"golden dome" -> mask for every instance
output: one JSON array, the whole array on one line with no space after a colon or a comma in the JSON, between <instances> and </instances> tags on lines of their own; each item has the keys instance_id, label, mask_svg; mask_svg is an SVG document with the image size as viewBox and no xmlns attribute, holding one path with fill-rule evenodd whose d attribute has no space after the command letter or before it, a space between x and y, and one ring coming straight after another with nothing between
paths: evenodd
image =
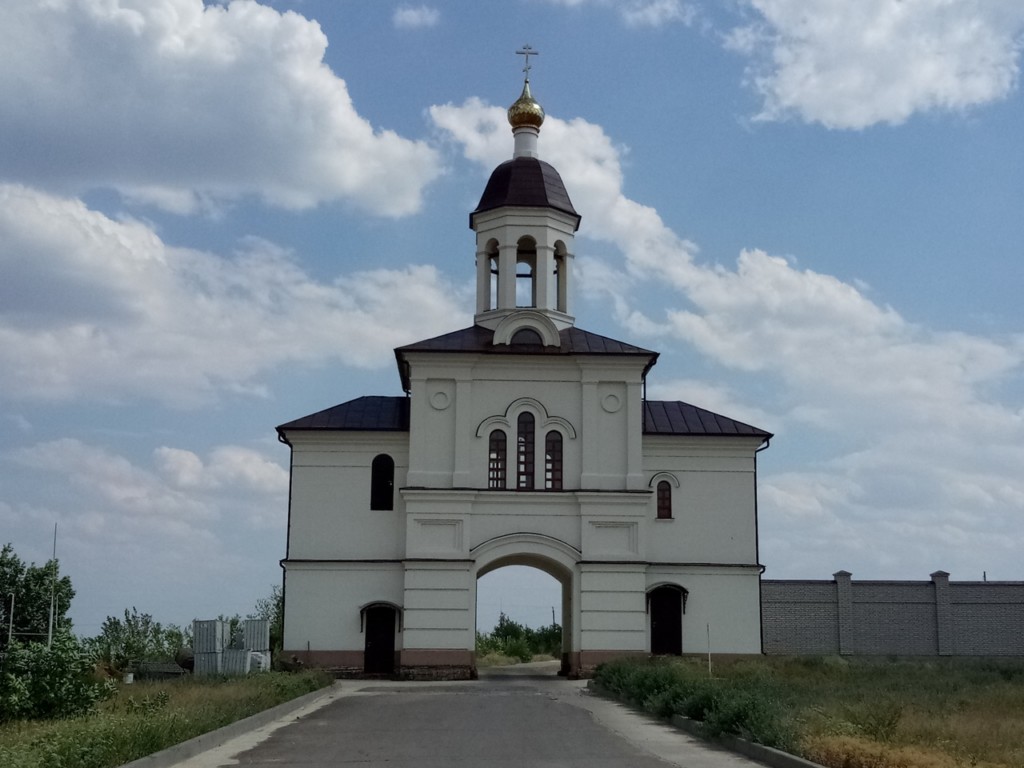
<instances>
[{"instance_id":1,"label":"golden dome","mask_svg":"<svg viewBox=\"0 0 1024 768\"><path fill-rule=\"evenodd\" d=\"M508 120L513 129L529 126L539 129L545 119L545 113L541 106L532 96L529 85L529 80L524 81L524 86L521 96L507 109Z\"/></svg>"}]
</instances>

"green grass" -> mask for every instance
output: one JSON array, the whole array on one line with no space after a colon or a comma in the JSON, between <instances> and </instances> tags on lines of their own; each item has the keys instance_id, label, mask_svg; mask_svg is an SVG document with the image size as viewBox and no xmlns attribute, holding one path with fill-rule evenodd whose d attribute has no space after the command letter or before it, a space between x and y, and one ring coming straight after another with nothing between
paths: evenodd
<instances>
[{"instance_id":1,"label":"green grass","mask_svg":"<svg viewBox=\"0 0 1024 768\"><path fill-rule=\"evenodd\" d=\"M60 721L9 723L0 727L0 766L7 768L112 768L197 736L322 687L332 682L328 676L313 672L299 674L267 673L245 678L229 679L189 678L175 681L138 683L120 688L117 696L103 703L91 715Z\"/></svg>"},{"instance_id":2,"label":"green grass","mask_svg":"<svg viewBox=\"0 0 1024 768\"><path fill-rule=\"evenodd\" d=\"M898 661L889 662L819 657L757 659L715 663L711 680L705 663L686 659L655 662L614 662L600 667L595 677L599 684L662 716L681 714L705 722L708 734L732 733L800 755L833 768L1019 768L1024 765L1024 662L960 660Z\"/></svg>"}]
</instances>

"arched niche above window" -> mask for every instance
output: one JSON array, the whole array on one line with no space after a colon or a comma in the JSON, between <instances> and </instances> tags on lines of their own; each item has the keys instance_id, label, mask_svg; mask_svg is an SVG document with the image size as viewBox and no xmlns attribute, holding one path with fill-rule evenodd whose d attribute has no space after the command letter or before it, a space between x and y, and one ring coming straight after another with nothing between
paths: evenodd
<instances>
[{"instance_id":1,"label":"arched niche above window","mask_svg":"<svg viewBox=\"0 0 1024 768\"><path fill-rule=\"evenodd\" d=\"M512 346L543 346L543 339L538 331L532 328L523 327L519 329L513 334L509 343Z\"/></svg>"},{"instance_id":2,"label":"arched niche above window","mask_svg":"<svg viewBox=\"0 0 1024 768\"><path fill-rule=\"evenodd\" d=\"M538 417L537 428L546 431L554 429L560 431L566 439L573 440L577 437L576 431L572 424L565 418L549 414L544 404L534 398L528 397L522 397L511 402L505 410L504 414L493 415L484 419L478 426L475 434L479 439L489 434L491 430L500 429L511 435L515 421L520 413L525 410L532 411Z\"/></svg>"},{"instance_id":3,"label":"arched niche above window","mask_svg":"<svg viewBox=\"0 0 1024 768\"><path fill-rule=\"evenodd\" d=\"M521 341L517 343L516 338L523 331L531 331L540 339L539 343L546 347L560 347L560 339L558 329L550 319L540 312L528 310L521 310L504 317L494 330L493 345L524 345ZM529 345L536 345L538 341L529 341ZM521 338L534 338L531 334Z\"/></svg>"}]
</instances>

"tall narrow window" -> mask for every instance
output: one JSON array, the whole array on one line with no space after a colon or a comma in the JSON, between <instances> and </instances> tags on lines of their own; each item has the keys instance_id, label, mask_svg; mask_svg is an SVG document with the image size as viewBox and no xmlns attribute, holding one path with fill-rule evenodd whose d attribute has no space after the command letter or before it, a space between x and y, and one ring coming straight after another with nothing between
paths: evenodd
<instances>
[{"instance_id":1,"label":"tall narrow window","mask_svg":"<svg viewBox=\"0 0 1024 768\"><path fill-rule=\"evenodd\" d=\"M672 519L672 493L671 484L667 481L663 480L658 482L656 489L657 519Z\"/></svg>"},{"instance_id":2,"label":"tall narrow window","mask_svg":"<svg viewBox=\"0 0 1024 768\"><path fill-rule=\"evenodd\" d=\"M547 433L545 440L545 488L549 490L562 490L563 484L562 434L554 430Z\"/></svg>"},{"instance_id":3,"label":"tall narrow window","mask_svg":"<svg viewBox=\"0 0 1024 768\"><path fill-rule=\"evenodd\" d=\"M394 510L394 460L388 454L380 454L373 459L371 467L371 493L370 506L371 510Z\"/></svg>"},{"instance_id":4,"label":"tall narrow window","mask_svg":"<svg viewBox=\"0 0 1024 768\"><path fill-rule=\"evenodd\" d=\"M517 439L517 490L534 490L535 423L534 416L530 413L524 412L519 415L517 426L518 430Z\"/></svg>"},{"instance_id":5,"label":"tall narrow window","mask_svg":"<svg viewBox=\"0 0 1024 768\"><path fill-rule=\"evenodd\" d=\"M500 430L495 430L490 433L488 459L488 489L506 489L506 482L507 439L505 432Z\"/></svg>"}]
</instances>

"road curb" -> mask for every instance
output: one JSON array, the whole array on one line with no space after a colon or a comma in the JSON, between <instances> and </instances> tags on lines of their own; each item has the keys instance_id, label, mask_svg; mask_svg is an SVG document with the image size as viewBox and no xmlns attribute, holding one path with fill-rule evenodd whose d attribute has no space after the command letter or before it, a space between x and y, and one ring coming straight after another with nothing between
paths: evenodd
<instances>
[{"instance_id":1,"label":"road curb","mask_svg":"<svg viewBox=\"0 0 1024 768\"><path fill-rule=\"evenodd\" d=\"M149 755L124 764L119 768L167 768L219 746L236 737L266 725L321 698L331 698L337 694L341 684L337 681L331 685L285 702L268 709Z\"/></svg>"},{"instance_id":2,"label":"road curb","mask_svg":"<svg viewBox=\"0 0 1024 768\"><path fill-rule=\"evenodd\" d=\"M712 739L704 735L701 722L679 715L673 715L669 721L672 726L690 735L695 736L710 743L716 744L736 753L758 761L773 768L826 768L819 764L777 749L758 744L729 734L722 734ZM608 690L591 680L586 687L589 691L604 698L612 700L653 717L650 713L638 707L631 701Z\"/></svg>"}]
</instances>

